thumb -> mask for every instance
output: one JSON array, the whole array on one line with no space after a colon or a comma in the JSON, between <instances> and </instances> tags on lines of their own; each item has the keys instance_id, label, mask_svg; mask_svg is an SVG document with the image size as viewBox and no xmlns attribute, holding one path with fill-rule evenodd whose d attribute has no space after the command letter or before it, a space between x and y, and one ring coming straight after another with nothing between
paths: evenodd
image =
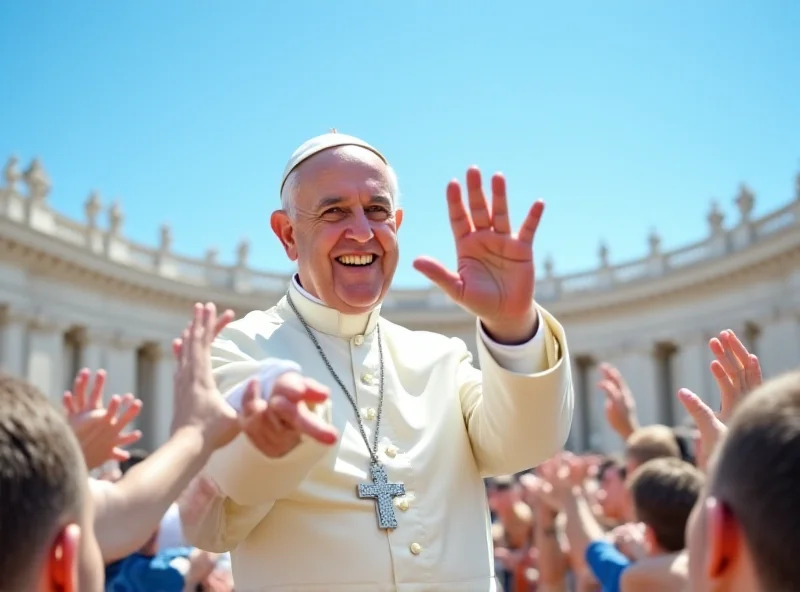
<instances>
[{"instance_id":1,"label":"thumb","mask_svg":"<svg viewBox=\"0 0 800 592\"><path fill-rule=\"evenodd\" d=\"M709 406L705 403L694 393L688 389L683 388L678 391L678 398L701 432L711 429L716 429L716 424L719 422L714 413Z\"/></svg>"},{"instance_id":2,"label":"thumb","mask_svg":"<svg viewBox=\"0 0 800 592\"><path fill-rule=\"evenodd\" d=\"M413 267L428 278L431 282L435 284L453 300L457 302L461 302L461 293L463 285L460 277L457 273L450 271L439 262L429 257L423 256L414 260Z\"/></svg>"}]
</instances>

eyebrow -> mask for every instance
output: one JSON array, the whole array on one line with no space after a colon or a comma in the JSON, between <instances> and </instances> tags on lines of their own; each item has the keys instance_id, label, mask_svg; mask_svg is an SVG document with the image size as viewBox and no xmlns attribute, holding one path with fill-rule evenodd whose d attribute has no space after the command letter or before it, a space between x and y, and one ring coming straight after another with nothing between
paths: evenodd
<instances>
[{"instance_id":1,"label":"eyebrow","mask_svg":"<svg viewBox=\"0 0 800 592\"><path fill-rule=\"evenodd\" d=\"M318 209L324 209L342 204L348 200L343 197L328 197L321 200L318 205ZM393 203L390 197L382 195L375 195L370 198L370 204L383 205L389 209L393 209Z\"/></svg>"}]
</instances>

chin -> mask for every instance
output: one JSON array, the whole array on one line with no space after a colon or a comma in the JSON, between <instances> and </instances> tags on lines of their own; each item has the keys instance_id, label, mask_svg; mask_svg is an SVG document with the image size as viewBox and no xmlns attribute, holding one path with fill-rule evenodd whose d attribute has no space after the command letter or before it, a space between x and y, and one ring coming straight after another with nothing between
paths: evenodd
<instances>
[{"instance_id":1,"label":"chin","mask_svg":"<svg viewBox=\"0 0 800 592\"><path fill-rule=\"evenodd\" d=\"M354 311L363 311L372 309L379 305L383 298L383 292L382 287L377 289L369 288L361 288L350 286L336 290L336 294L341 303Z\"/></svg>"}]
</instances>

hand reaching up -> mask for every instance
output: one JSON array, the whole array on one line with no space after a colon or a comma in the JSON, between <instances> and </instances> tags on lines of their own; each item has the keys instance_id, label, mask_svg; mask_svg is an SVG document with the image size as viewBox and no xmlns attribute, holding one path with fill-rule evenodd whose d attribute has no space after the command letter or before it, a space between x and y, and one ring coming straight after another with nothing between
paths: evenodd
<instances>
[{"instance_id":1,"label":"hand reaching up","mask_svg":"<svg viewBox=\"0 0 800 592\"><path fill-rule=\"evenodd\" d=\"M700 434L700 441L696 449L697 465L701 470L705 471L709 457L727 430L726 426L705 402L693 392L685 388L679 390L678 397L687 412L692 418Z\"/></svg>"},{"instance_id":2,"label":"hand reaching up","mask_svg":"<svg viewBox=\"0 0 800 592\"><path fill-rule=\"evenodd\" d=\"M624 441L639 427L634 396L619 370L609 363L600 364L601 380L598 385L605 395L605 411L607 422Z\"/></svg>"},{"instance_id":3,"label":"hand reaching up","mask_svg":"<svg viewBox=\"0 0 800 592\"><path fill-rule=\"evenodd\" d=\"M91 380L91 371L83 368L76 376L72 391L65 391L63 398L63 405L67 415L67 419L81 446L89 470L99 467L108 460L124 461L130 457L129 453L122 448L138 441L141 437L141 432L137 430L122 434L123 430L140 414L142 402L129 393L121 397L117 395L111 397L106 408L103 403L103 393L106 377L105 371L101 370L97 371L89 394L87 394Z\"/></svg>"},{"instance_id":4,"label":"hand reaching up","mask_svg":"<svg viewBox=\"0 0 800 592\"><path fill-rule=\"evenodd\" d=\"M173 432L188 427L198 428L203 435L203 444L213 450L228 444L240 431L237 413L218 392L211 368L211 344L218 334L233 318L233 313L229 310L218 316L215 305L211 303L204 304L195 304L193 319L178 341L174 342L174 351L179 360L175 376L174 408L172 427Z\"/></svg>"},{"instance_id":5,"label":"hand reaching up","mask_svg":"<svg viewBox=\"0 0 800 592\"><path fill-rule=\"evenodd\" d=\"M733 410L745 395L761 385L763 381L760 363L757 357L749 352L732 330L728 330L720 333L718 337L710 340L709 347L716 358L709 366L720 390L721 400L719 418L724 424L729 419Z\"/></svg>"}]
</instances>

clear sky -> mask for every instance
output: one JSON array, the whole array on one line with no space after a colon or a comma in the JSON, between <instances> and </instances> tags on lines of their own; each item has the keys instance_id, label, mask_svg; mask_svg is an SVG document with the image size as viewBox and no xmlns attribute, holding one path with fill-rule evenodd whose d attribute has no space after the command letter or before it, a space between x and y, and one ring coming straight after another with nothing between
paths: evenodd
<instances>
[{"instance_id":1,"label":"clear sky","mask_svg":"<svg viewBox=\"0 0 800 592\"><path fill-rule=\"evenodd\" d=\"M559 273L595 267L599 240L607 239L613 263L644 255L649 229L657 227L667 248L697 240L707 232L706 216L711 198L719 198L731 222L736 213L732 200L741 180L754 187L759 214L791 200L800 156L800 2L792 0L659 0L474 2L434 0L354 0L256 1L146 0L138 2L5 0L0 8L0 161L15 152L24 163L39 155L54 182L51 204L68 215L83 218L83 202L91 189L122 201L127 236L155 245L160 223L171 224L178 253L200 256L212 245L230 262L240 237L249 237L254 266L279 271L292 269L267 222L277 204L280 174L289 155L305 139L333 128L362 137L382 150L398 170L406 215L401 233L402 255L396 285L415 286L427 283L410 265L415 255L428 254L453 263L454 251L445 209L444 186L472 164L506 173L516 224L536 197L548 204L535 246L537 261L552 252Z\"/></svg>"}]
</instances>

